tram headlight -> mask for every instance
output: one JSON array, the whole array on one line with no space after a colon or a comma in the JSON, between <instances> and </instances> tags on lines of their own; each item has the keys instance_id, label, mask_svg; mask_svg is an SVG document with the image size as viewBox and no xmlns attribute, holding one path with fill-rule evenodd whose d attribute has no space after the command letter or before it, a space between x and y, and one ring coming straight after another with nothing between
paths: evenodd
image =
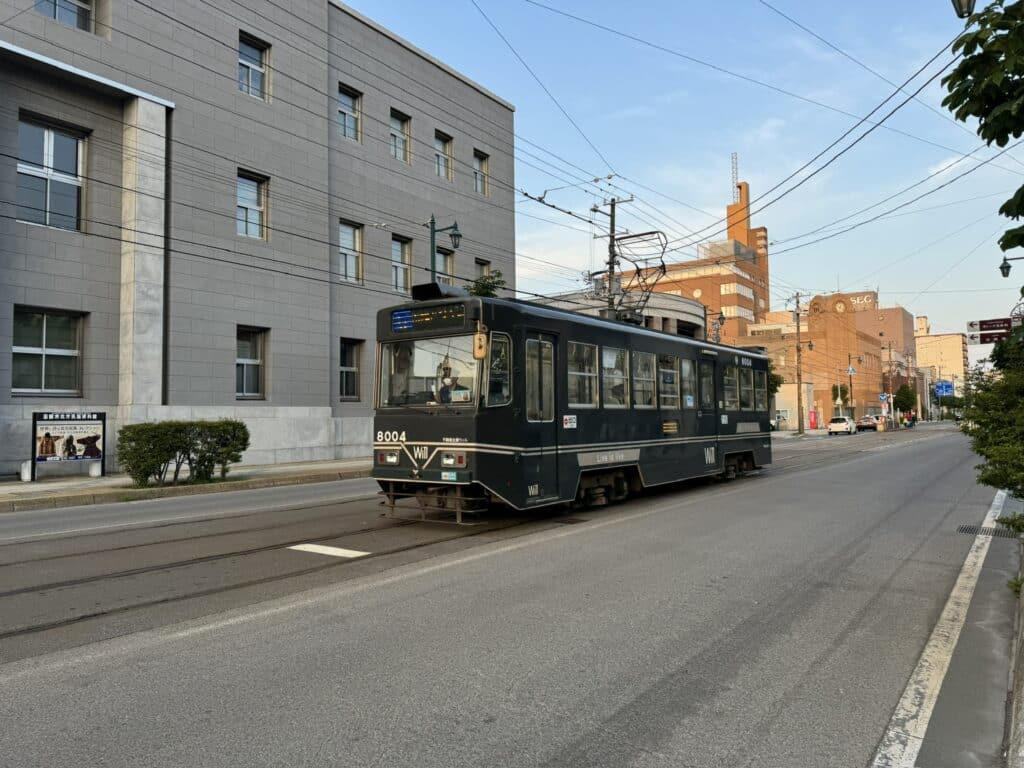
<instances>
[{"instance_id":1,"label":"tram headlight","mask_svg":"<svg viewBox=\"0 0 1024 768\"><path fill-rule=\"evenodd\" d=\"M391 465L397 465L399 462L399 455L397 451L387 451L378 453L378 461L380 464Z\"/></svg>"}]
</instances>

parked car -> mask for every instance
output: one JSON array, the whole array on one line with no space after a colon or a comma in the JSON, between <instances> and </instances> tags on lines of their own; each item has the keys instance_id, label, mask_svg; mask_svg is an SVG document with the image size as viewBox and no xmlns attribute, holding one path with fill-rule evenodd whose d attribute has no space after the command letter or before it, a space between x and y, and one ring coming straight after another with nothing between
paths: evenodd
<instances>
[{"instance_id":1,"label":"parked car","mask_svg":"<svg viewBox=\"0 0 1024 768\"><path fill-rule=\"evenodd\" d=\"M828 435L839 434L847 434L852 435L857 433L857 428L852 418L839 416L831 419L827 427Z\"/></svg>"},{"instance_id":2,"label":"parked car","mask_svg":"<svg viewBox=\"0 0 1024 768\"><path fill-rule=\"evenodd\" d=\"M858 432L867 430L876 431L878 430L878 419L875 417L870 415L866 415L857 420L856 424L856 428Z\"/></svg>"}]
</instances>

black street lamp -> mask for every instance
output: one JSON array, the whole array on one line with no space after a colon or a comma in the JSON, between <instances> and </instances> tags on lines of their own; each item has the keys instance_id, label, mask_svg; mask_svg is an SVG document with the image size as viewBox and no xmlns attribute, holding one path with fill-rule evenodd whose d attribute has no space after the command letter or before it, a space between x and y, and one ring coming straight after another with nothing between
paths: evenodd
<instances>
[{"instance_id":1,"label":"black street lamp","mask_svg":"<svg viewBox=\"0 0 1024 768\"><path fill-rule=\"evenodd\" d=\"M449 232L453 250L457 249L460 244L462 235L458 228L457 221L454 221L452 225L442 228L437 228L434 215L432 214L427 225L430 232L430 264L431 282L436 282L436 234L445 232Z\"/></svg>"},{"instance_id":2,"label":"black street lamp","mask_svg":"<svg viewBox=\"0 0 1024 768\"><path fill-rule=\"evenodd\" d=\"M1010 261L1024 260L1024 256L1020 257L1006 257L1004 254L1004 258L999 267L999 270L1003 278L1008 278L1011 270L1011 266Z\"/></svg>"},{"instance_id":3,"label":"black street lamp","mask_svg":"<svg viewBox=\"0 0 1024 768\"><path fill-rule=\"evenodd\" d=\"M962 19L966 19L974 12L975 4L975 0L952 0L952 3L957 16Z\"/></svg>"}]
</instances>

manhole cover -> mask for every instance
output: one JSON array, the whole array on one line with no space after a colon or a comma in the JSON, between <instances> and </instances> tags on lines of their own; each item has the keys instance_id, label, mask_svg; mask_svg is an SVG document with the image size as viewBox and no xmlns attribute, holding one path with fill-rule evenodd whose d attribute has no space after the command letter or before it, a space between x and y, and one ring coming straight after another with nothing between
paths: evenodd
<instances>
[{"instance_id":1,"label":"manhole cover","mask_svg":"<svg viewBox=\"0 0 1024 768\"><path fill-rule=\"evenodd\" d=\"M1016 533L1010 529L1002 527L984 527L977 525L960 525L957 529L958 533L973 535L982 535L1014 539L1018 537Z\"/></svg>"}]
</instances>

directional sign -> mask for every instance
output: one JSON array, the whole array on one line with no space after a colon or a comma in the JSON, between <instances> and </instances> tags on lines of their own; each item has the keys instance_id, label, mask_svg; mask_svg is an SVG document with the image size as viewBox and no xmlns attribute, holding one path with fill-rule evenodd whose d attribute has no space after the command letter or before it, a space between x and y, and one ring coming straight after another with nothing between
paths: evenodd
<instances>
[{"instance_id":1,"label":"directional sign","mask_svg":"<svg viewBox=\"0 0 1024 768\"><path fill-rule=\"evenodd\" d=\"M849 366L847 372L848 376L851 376L856 374L856 370L853 366Z\"/></svg>"},{"instance_id":2,"label":"directional sign","mask_svg":"<svg viewBox=\"0 0 1024 768\"><path fill-rule=\"evenodd\" d=\"M1009 337L1010 333L1009 329L1000 331L973 333L967 333L967 342L969 345L990 344L996 343Z\"/></svg>"},{"instance_id":3,"label":"directional sign","mask_svg":"<svg viewBox=\"0 0 1024 768\"><path fill-rule=\"evenodd\" d=\"M879 396L879 401L884 402L888 401L887 400L887 394L885 393L880 393Z\"/></svg>"},{"instance_id":4,"label":"directional sign","mask_svg":"<svg viewBox=\"0 0 1024 768\"><path fill-rule=\"evenodd\" d=\"M1022 318L1017 317L1013 318L998 318L982 320L969 321L967 324L967 331L975 333L980 332L1003 331L1009 331L1015 327L1019 327L1022 323Z\"/></svg>"},{"instance_id":5,"label":"directional sign","mask_svg":"<svg viewBox=\"0 0 1024 768\"><path fill-rule=\"evenodd\" d=\"M953 383L949 381L937 381L935 384L935 393L936 397L952 396L954 394Z\"/></svg>"}]
</instances>

